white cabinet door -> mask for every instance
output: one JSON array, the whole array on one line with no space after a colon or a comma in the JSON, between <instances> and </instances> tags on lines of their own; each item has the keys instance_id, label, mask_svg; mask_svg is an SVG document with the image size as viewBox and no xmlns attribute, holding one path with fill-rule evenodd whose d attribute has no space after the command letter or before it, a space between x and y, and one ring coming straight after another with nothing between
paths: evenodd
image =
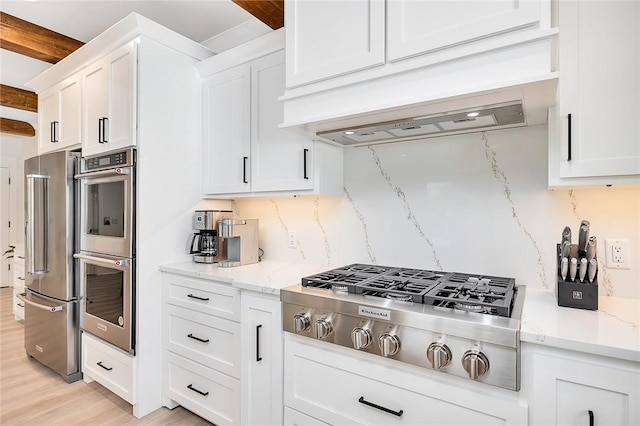
<instances>
[{"instance_id":1,"label":"white cabinet door","mask_svg":"<svg viewBox=\"0 0 640 426\"><path fill-rule=\"evenodd\" d=\"M39 101L39 126L38 149L39 154L55 150L64 149L81 142L81 127L82 123L81 100L81 80L79 76L72 76L38 95Z\"/></svg>"},{"instance_id":2,"label":"white cabinet door","mask_svg":"<svg viewBox=\"0 0 640 426\"><path fill-rule=\"evenodd\" d=\"M560 82L559 87L559 108L552 109L550 118L549 153L549 186L576 184L610 184L624 181L639 182L640 168L640 61L640 3L632 1L617 2L563 1L559 3L560 44L559 57Z\"/></svg>"},{"instance_id":3,"label":"white cabinet door","mask_svg":"<svg viewBox=\"0 0 640 426\"><path fill-rule=\"evenodd\" d=\"M303 190L312 189L314 176L313 141L301 135L285 130L279 129L278 125L283 122L283 108L278 99L284 91L284 70L285 52L280 51L251 63L251 180L251 188L253 192L266 191Z\"/></svg>"},{"instance_id":4,"label":"white cabinet door","mask_svg":"<svg viewBox=\"0 0 640 426\"><path fill-rule=\"evenodd\" d=\"M583 353L573 352L527 344L523 346L523 369L525 377L530 383L523 382L530 390L531 415L530 420L532 425L636 425L640 424L640 408L637 402L640 400L640 371L638 363L604 358ZM594 423L589 422L591 414Z\"/></svg>"},{"instance_id":5,"label":"white cabinet door","mask_svg":"<svg viewBox=\"0 0 640 426\"><path fill-rule=\"evenodd\" d=\"M85 101L84 118L84 134L82 146L84 156L90 156L103 152L135 145L136 141L136 52L135 44L132 42L117 50L95 64L89 66L84 74Z\"/></svg>"},{"instance_id":6,"label":"white cabinet door","mask_svg":"<svg viewBox=\"0 0 640 426\"><path fill-rule=\"evenodd\" d=\"M242 318L241 322L242 332L242 370L241 374L242 388L242 424L253 425L278 425L283 423L282 383L283 385L282 351L281 303L277 297L254 295L249 292L242 292Z\"/></svg>"},{"instance_id":7,"label":"white cabinet door","mask_svg":"<svg viewBox=\"0 0 640 426\"><path fill-rule=\"evenodd\" d=\"M59 102L58 106L59 130L58 140L61 147L67 147L81 143L81 127L82 123L81 96L81 80L79 76L68 79L59 85L58 90Z\"/></svg>"},{"instance_id":8,"label":"white cabinet door","mask_svg":"<svg viewBox=\"0 0 640 426\"><path fill-rule=\"evenodd\" d=\"M286 50L287 54L286 75L286 84L288 88L378 65L385 64L385 0L361 0L351 1L333 0L325 1L287 0L285 4Z\"/></svg>"},{"instance_id":9,"label":"white cabinet door","mask_svg":"<svg viewBox=\"0 0 640 426\"><path fill-rule=\"evenodd\" d=\"M480 1L458 0L453 1L437 0L426 1L404 0L387 0L387 38L388 60L392 61L473 41L525 27L535 25L541 18L541 1Z\"/></svg>"},{"instance_id":10,"label":"white cabinet door","mask_svg":"<svg viewBox=\"0 0 640 426\"><path fill-rule=\"evenodd\" d=\"M204 81L204 121L203 192L207 194L230 193L250 192L251 171L250 144L250 133L251 105L250 94L251 74L249 65L244 64L213 75Z\"/></svg>"},{"instance_id":11,"label":"white cabinet door","mask_svg":"<svg viewBox=\"0 0 640 426\"><path fill-rule=\"evenodd\" d=\"M58 125L58 93L55 87L38 94L38 135L38 153L40 154L51 151L58 148L55 138L54 140L55 132L54 127Z\"/></svg>"}]
</instances>

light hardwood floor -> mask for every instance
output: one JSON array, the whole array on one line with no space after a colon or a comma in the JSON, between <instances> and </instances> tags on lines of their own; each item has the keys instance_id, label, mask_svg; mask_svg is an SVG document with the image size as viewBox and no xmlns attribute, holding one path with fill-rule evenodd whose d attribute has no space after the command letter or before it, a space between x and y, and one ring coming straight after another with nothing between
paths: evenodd
<instances>
[{"instance_id":1,"label":"light hardwood floor","mask_svg":"<svg viewBox=\"0 0 640 426\"><path fill-rule=\"evenodd\" d=\"M67 426L76 425L88 426L99 425L212 425L209 422L180 407L170 410L163 408L157 410L141 419L136 419L132 414L132 406L96 382L86 384L81 380L68 385L62 378L26 355L24 348L24 325L15 321L12 311L12 287L0 288L0 346L0 422L1 426L16 425L63 425Z\"/></svg>"}]
</instances>

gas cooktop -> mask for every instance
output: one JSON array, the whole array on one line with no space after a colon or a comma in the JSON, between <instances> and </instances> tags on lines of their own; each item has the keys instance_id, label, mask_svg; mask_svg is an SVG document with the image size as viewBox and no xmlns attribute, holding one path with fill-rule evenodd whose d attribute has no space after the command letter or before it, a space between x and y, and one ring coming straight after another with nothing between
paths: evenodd
<instances>
[{"instance_id":1,"label":"gas cooktop","mask_svg":"<svg viewBox=\"0 0 640 426\"><path fill-rule=\"evenodd\" d=\"M516 293L515 279L482 275L391 267L362 264L353 264L302 278L302 287L308 287L326 289L341 293L360 294L364 296L385 298L398 301L409 302L506 317L511 317Z\"/></svg>"}]
</instances>

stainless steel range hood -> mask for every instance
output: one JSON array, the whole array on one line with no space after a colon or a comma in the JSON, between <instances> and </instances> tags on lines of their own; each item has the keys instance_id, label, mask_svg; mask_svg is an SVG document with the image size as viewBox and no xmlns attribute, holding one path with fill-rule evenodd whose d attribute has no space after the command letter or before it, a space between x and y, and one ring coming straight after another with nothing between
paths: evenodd
<instances>
[{"instance_id":1,"label":"stainless steel range hood","mask_svg":"<svg viewBox=\"0 0 640 426\"><path fill-rule=\"evenodd\" d=\"M376 143L397 141L425 137L432 137L446 134L476 131L488 129L513 127L526 125L523 108L521 99L515 101L461 110L416 117L409 117L404 119L318 132L317 135L343 145L350 145L366 143Z\"/></svg>"}]
</instances>

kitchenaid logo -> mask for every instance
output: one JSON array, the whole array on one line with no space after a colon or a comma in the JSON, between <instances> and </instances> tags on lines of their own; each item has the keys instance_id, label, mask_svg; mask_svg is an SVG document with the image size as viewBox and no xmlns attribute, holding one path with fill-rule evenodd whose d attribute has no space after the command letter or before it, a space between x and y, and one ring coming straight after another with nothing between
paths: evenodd
<instances>
[{"instance_id":1,"label":"kitchenaid logo","mask_svg":"<svg viewBox=\"0 0 640 426\"><path fill-rule=\"evenodd\" d=\"M390 315L390 311L386 310L379 309L366 306L359 306L358 311L359 315L366 316L372 318L387 320L391 320Z\"/></svg>"}]
</instances>

